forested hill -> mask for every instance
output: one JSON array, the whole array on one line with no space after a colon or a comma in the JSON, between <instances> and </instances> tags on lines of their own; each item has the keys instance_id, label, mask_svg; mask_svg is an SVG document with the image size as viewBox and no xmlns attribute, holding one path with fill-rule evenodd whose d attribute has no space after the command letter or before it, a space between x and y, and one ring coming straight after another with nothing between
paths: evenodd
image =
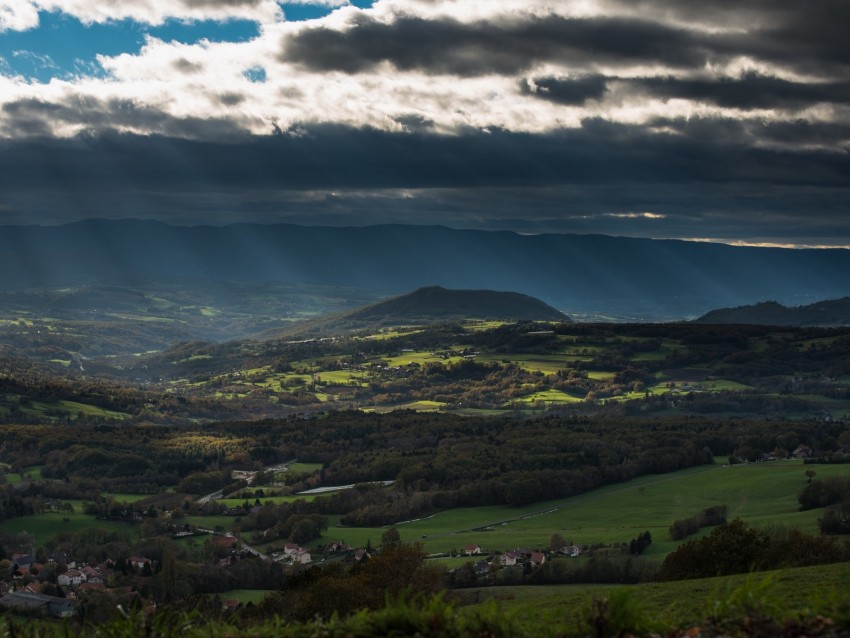
<instances>
[{"instance_id":1,"label":"forested hill","mask_svg":"<svg viewBox=\"0 0 850 638\"><path fill-rule=\"evenodd\" d=\"M313 333L337 334L348 331L385 326L401 326L424 325L448 321L487 320L572 322L568 316L537 299L520 293L485 290L451 290L438 286L430 286L399 296L341 313L298 324L285 330L281 334L291 335Z\"/></svg>"},{"instance_id":2,"label":"forested hill","mask_svg":"<svg viewBox=\"0 0 850 638\"><path fill-rule=\"evenodd\" d=\"M850 325L850 296L840 299L824 301L804 306L788 307L774 301L764 302L749 306L713 310L696 320L700 323L713 324L750 324L780 326L839 326Z\"/></svg>"},{"instance_id":3,"label":"forested hill","mask_svg":"<svg viewBox=\"0 0 850 638\"><path fill-rule=\"evenodd\" d=\"M786 304L800 304L850 295L850 250L798 250L732 246L708 243L586 235L546 234L527 236L509 232L461 230L433 226L309 227L282 224L178 227L150 221L124 220L95 220L53 227L27 226L0 226L0 270L5 290L102 284L129 286L152 279L175 278L255 283L285 282L357 287L374 291L378 295L398 294L424 286L436 285L461 289L511 290L531 295L570 313L607 313L632 318L677 319L701 314L713 308L750 304L767 297Z\"/></svg>"},{"instance_id":4,"label":"forested hill","mask_svg":"<svg viewBox=\"0 0 850 638\"><path fill-rule=\"evenodd\" d=\"M563 313L535 298L515 292L500 292L489 290L451 290L438 286L419 288L412 293L396 297L346 313L347 318L365 320L381 320L397 323L401 321L411 321L415 322L445 319L494 319L567 322L571 320Z\"/></svg>"}]
</instances>

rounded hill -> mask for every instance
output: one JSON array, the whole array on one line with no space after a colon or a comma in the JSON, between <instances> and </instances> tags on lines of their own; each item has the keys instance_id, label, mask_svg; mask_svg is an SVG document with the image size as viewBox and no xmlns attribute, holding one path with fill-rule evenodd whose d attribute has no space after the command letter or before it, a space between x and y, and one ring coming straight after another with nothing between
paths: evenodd
<instances>
[{"instance_id":1,"label":"rounded hill","mask_svg":"<svg viewBox=\"0 0 850 638\"><path fill-rule=\"evenodd\" d=\"M448 289L438 286L430 286L418 289L412 292L348 311L301 322L283 330L264 334L260 338L301 338L344 333L354 331L394 326L420 326L445 322L493 320L510 321L541 321L565 323L572 321L568 316L538 299L521 293L486 290L462 290Z\"/></svg>"},{"instance_id":2,"label":"rounded hill","mask_svg":"<svg viewBox=\"0 0 850 638\"><path fill-rule=\"evenodd\" d=\"M426 323L445 320L517 320L570 322L568 316L538 299L520 293L485 290L452 290L438 286L422 287L411 293L389 299L345 313L345 319L385 323Z\"/></svg>"}]
</instances>

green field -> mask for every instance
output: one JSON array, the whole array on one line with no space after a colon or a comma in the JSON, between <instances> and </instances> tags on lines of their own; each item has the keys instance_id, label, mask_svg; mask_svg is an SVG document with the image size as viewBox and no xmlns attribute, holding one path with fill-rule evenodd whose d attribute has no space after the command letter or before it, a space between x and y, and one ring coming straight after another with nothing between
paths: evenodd
<instances>
[{"instance_id":1,"label":"green field","mask_svg":"<svg viewBox=\"0 0 850 638\"><path fill-rule=\"evenodd\" d=\"M10 473L6 474L6 481L11 485L17 485L25 478L29 480L37 481L42 479L42 473L41 475L42 466L32 466L24 469L21 474L15 473ZM7 463L5 468L8 468Z\"/></svg>"},{"instance_id":2,"label":"green field","mask_svg":"<svg viewBox=\"0 0 850 638\"><path fill-rule=\"evenodd\" d=\"M287 466L287 472L293 475L311 474L322 469L322 463L308 463L296 462Z\"/></svg>"},{"instance_id":3,"label":"green field","mask_svg":"<svg viewBox=\"0 0 850 638\"><path fill-rule=\"evenodd\" d=\"M573 396L562 391L553 389L532 393L514 400L515 402L523 404L534 404L538 402L542 402L548 404L557 404L577 402L585 400L579 397Z\"/></svg>"},{"instance_id":4,"label":"green field","mask_svg":"<svg viewBox=\"0 0 850 638\"><path fill-rule=\"evenodd\" d=\"M727 505L729 519L739 517L750 524L794 526L810 532L817 532L818 510L799 512L797 497L806 484L804 469L814 468L818 478L848 474L850 467L839 465L804 466L801 461L779 461L732 466L716 465L695 467L669 474L646 476L624 483L612 485L572 498L533 504L525 507L493 506L447 510L423 519L396 525L404 542L422 542L427 553L447 552L475 542L487 550L505 551L514 547L546 547L551 535L556 532L577 544L628 542L643 530L650 530L654 541L647 551L646 556L660 558L675 549L676 543L670 540L667 531L674 520L691 516L712 505ZM333 522L325 534L327 540L343 538L351 544L363 544L367 539L378 542L384 530L380 528L340 528Z\"/></svg>"},{"instance_id":5,"label":"green field","mask_svg":"<svg viewBox=\"0 0 850 638\"><path fill-rule=\"evenodd\" d=\"M687 627L721 611L731 615L744 609L729 608L729 599L742 599L757 608L776 609L783 615L791 616L796 613L818 610L835 597L835 593L850 591L850 565L834 564L741 575L665 583L650 583L615 588L631 591L631 597L647 616L671 626ZM519 586L463 590L467 599L483 601L496 597L500 609L514 616L524 625L530 624L555 630L560 626L575 627L580 623L582 610L590 596L605 596L616 587L595 585L553 585L549 586Z\"/></svg>"},{"instance_id":6,"label":"green field","mask_svg":"<svg viewBox=\"0 0 850 638\"><path fill-rule=\"evenodd\" d=\"M152 496L151 494L139 494L117 493L107 493L102 494L103 497L110 498L122 503L134 503Z\"/></svg>"},{"instance_id":7,"label":"green field","mask_svg":"<svg viewBox=\"0 0 850 638\"><path fill-rule=\"evenodd\" d=\"M24 531L35 536L39 543L43 543L55 534L62 532L77 532L91 528L101 528L116 531L125 532L129 535L134 532L134 528L126 523L98 520L93 516L77 512L71 513L47 512L47 513L15 518L0 523L0 533L7 534L16 534Z\"/></svg>"},{"instance_id":8,"label":"green field","mask_svg":"<svg viewBox=\"0 0 850 638\"><path fill-rule=\"evenodd\" d=\"M198 528L214 530L218 528L227 531L231 530L237 517L229 516L185 516L182 520L184 523Z\"/></svg>"},{"instance_id":9,"label":"green field","mask_svg":"<svg viewBox=\"0 0 850 638\"><path fill-rule=\"evenodd\" d=\"M115 419L123 419L131 416L125 413L110 410L91 405L68 400L63 400L49 403L34 401L28 406L21 406L21 411L29 414L42 416L47 415L52 412L66 414L73 420L79 415L91 416Z\"/></svg>"}]
</instances>

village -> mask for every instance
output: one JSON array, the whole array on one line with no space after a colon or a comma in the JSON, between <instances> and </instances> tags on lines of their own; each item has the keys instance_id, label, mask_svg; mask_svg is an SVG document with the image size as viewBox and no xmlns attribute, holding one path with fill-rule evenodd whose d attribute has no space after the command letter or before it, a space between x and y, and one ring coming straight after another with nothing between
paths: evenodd
<instances>
[{"instance_id":1,"label":"village","mask_svg":"<svg viewBox=\"0 0 850 638\"><path fill-rule=\"evenodd\" d=\"M78 615L88 606L104 600L127 609L135 609L154 614L157 609L156 591L161 591L163 581L174 580L181 565L169 554L159 560L139 555L121 556L90 564L62 551L47 552L31 546L28 551L15 553L0 562L0 609L55 618L68 618ZM203 537L206 554L211 557L209 568L222 569L244 561L258 561L279 566L283 579L302 570L339 561L349 564L363 563L381 552L382 547L353 547L339 540L311 549L287 541L280 550L266 555L244 543L234 534L194 528L174 531L171 538ZM447 581L462 586L478 586L496 583L495 574L506 569L506 576L521 576L558 557L578 557L588 549L570 543L554 549L515 548L504 552L489 552L477 543L469 543L451 555L438 554L427 557L437 565L447 559L468 559L460 565L444 571ZM222 611L234 611L242 604L239 600L221 597ZM400 542L396 530L391 527L384 535L383 542L393 544Z\"/></svg>"}]
</instances>

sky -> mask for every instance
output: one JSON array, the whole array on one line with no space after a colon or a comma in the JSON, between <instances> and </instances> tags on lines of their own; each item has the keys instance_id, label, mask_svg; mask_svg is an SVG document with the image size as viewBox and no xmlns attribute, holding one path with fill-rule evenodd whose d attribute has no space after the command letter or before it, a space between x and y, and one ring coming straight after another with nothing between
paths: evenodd
<instances>
[{"instance_id":1,"label":"sky","mask_svg":"<svg viewBox=\"0 0 850 638\"><path fill-rule=\"evenodd\" d=\"M293 223L313 225L428 224L530 233L597 233L761 245L850 247L850 50L846 35L850 4L844 0L327 0L282 3L265 0L0 0L0 224L56 224L88 218L160 219L174 224Z\"/></svg>"}]
</instances>

